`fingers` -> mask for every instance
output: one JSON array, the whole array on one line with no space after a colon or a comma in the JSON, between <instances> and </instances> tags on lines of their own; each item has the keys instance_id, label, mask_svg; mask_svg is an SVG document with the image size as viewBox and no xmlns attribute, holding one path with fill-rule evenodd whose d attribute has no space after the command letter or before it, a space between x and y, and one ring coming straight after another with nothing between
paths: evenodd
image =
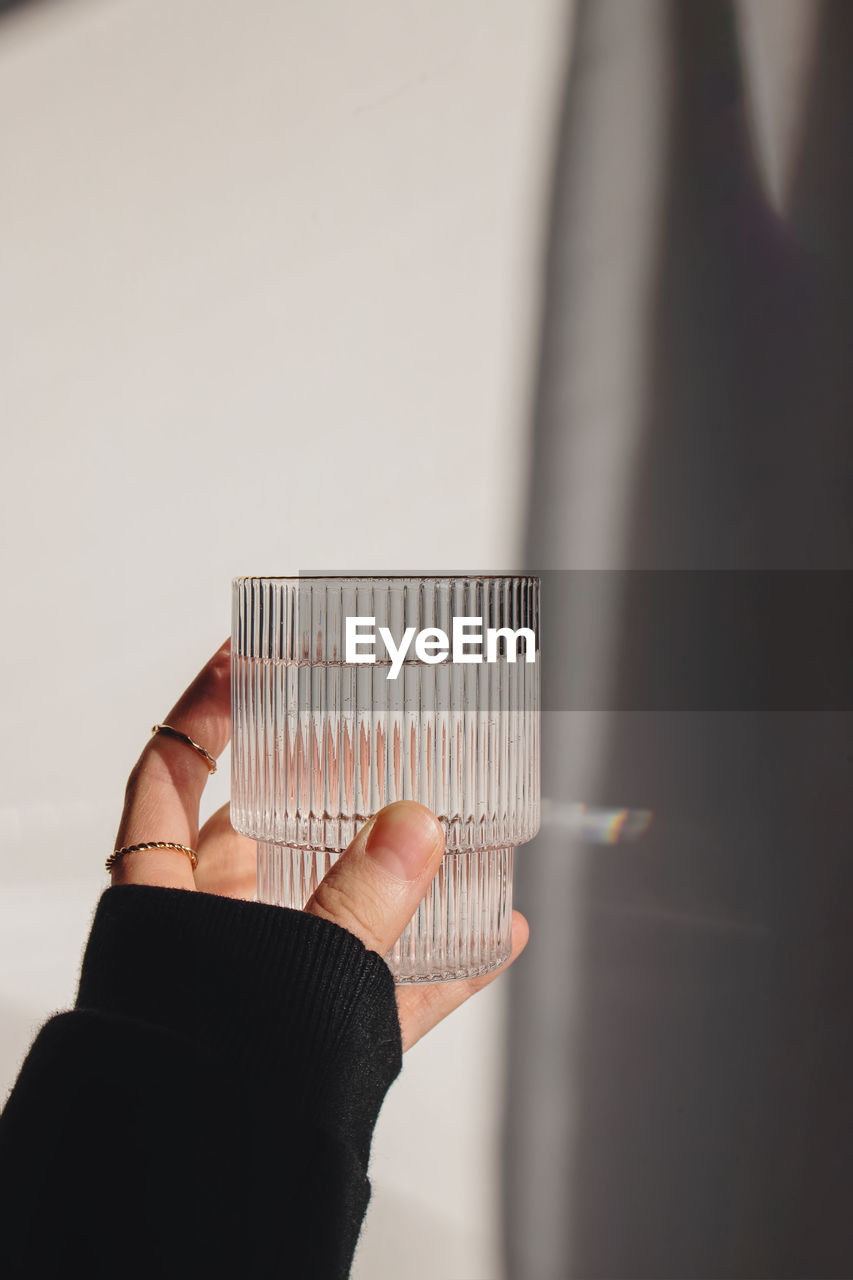
<instances>
[{"instance_id":1,"label":"fingers","mask_svg":"<svg viewBox=\"0 0 853 1280\"><path fill-rule=\"evenodd\" d=\"M129 778L116 848L151 841L172 841L197 850L200 798L210 772L205 761L191 746L167 735L157 734L149 740ZM163 721L185 733L218 758L230 738L230 641L226 641L208 662ZM195 885L190 860L177 850L147 850L123 856L112 870L112 882L157 885L192 889Z\"/></svg>"},{"instance_id":2,"label":"fingers","mask_svg":"<svg viewBox=\"0 0 853 1280\"><path fill-rule=\"evenodd\" d=\"M529 933L527 921L521 913L512 911L512 950L509 958L500 968L479 977L453 982L435 983L397 988L397 998L404 1052L445 1017L472 996L498 978L515 960L527 944Z\"/></svg>"},{"instance_id":3,"label":"fingers","mask_svg":"<svg viewBox=\"0 0 853 1280\"><path fill-rule=\"evenodd\" d=\"M198 841L199 862L195 875L195 885L198 890L223 896L253 900L257 889L257 844L255 840L237 833L230 823L230 804L226 802L210 816L200 831Z\"/></svg>"},{"instance_id":4,"label":"fingers","mask_svg":"<svg viewBox=\"0 0 853 1280\"><path fill-rule=\"evenodd\" d=\"M444 833L436 817L424 806L408 801L400 801L384 808L358 835L321 883L304 909L340 925L360 938L368 948L385 956L408 923L437 871L444 851Z\"/></svg>"}]
</instances>

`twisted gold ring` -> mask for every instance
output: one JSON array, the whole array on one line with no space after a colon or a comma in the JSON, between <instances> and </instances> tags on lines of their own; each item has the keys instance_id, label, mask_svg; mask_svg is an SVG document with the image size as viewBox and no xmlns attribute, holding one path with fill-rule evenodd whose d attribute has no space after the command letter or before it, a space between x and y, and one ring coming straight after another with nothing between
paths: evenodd
<instances>
[{"instance_id":1,"label":"twisted gold ring","mask_svg":"<svg viewBox=\"0 0 853 1280\"><path fill-rule=\"evenodd\" d=\"M117 849L106 859L105 866L106 871L110 872L118 860L125 854L151 849L171 849L184 853L190 860L193 870L197 868L198 858L197 853L190 848L181 844L172 842L157 841L138 844Z\"/></svg>"}]
</instances>

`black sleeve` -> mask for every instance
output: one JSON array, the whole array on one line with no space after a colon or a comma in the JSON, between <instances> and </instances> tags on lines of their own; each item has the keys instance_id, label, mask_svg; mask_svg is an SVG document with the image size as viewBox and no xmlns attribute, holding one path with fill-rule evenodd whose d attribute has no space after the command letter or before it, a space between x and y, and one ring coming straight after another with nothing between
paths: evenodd
<instances>
[{"instance_id":1,"label":"black sleeve","mask_svg":"<svg viewBox=\"0 0 853 1280\"><path fill-rule=\"evenodd\" d=\"M60 1276L73 1271L91 1275L347 1277L370 1193L366 1173L372 1131L385 1093L401 1067L401 1043L393 980L386 964L345 929L300 912L180 890L121 885L103 893L88 941L75 1010L54 1017L40 1030L0 1119L0 1254L4 1275Z\"/></svg>"}]
</instances>

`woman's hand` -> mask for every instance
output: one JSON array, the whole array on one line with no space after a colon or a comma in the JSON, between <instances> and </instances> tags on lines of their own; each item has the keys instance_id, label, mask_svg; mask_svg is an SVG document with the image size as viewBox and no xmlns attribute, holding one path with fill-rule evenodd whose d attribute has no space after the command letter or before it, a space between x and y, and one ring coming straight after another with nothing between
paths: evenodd
<instances>
[{"instance_id":1,"label":"woman's hand","mask_svg":"<svg viewBox=\"0 0 853 1280\"><path fill-rule=\"evenodd\" d=\"M252 899L256 888L256 842L233 831L227 804L215 812L199 831L200 802L209 766L190 746L160 733L149 740L129 778L116 848L157 840L172 841L198 850L198 865L194 873L188 857L176 850L147 850L122 856L112 870L112 883L170 887ZM384 956L399 938L438 870L445 849L442 827L428 809L410 801L388 806L359 832L304 908L345 928L360 938L366 946ZM230 641L225 642L177 702L164 722L187 734L218 758L230 738ZM397 999L403 1045L406 1050L450 1012L504 971L525 946L529 931L523 915L513 911L513 945L510 959L499 969L475 979L397 988Z\"/></svg>"}]
</instances>

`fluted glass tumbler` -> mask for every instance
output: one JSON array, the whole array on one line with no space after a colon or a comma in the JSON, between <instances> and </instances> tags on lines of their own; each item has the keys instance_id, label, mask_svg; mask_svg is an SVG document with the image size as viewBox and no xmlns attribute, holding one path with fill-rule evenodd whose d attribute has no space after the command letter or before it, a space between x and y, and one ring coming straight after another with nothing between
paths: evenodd
<instances>
[{"instance_id":1,"label":"fluted glass tumbler","mask_svg":"<svg viewBox=\"0 0 853 1280\"><path fill-rule=\"evenodd\" d=\"M363 824L383 806L402 799L422 802L438 816L446 835L446 850L438 876L387 960L398 983L456 979L485 973L505 962L511 947L513 849L536 835L540 814L540 732L539 579L528 576L446 576L422 577L243 577L233 581L232 648L232 825L258 843L258 899L299 910Z\"/></svg>"}]
</instances>

